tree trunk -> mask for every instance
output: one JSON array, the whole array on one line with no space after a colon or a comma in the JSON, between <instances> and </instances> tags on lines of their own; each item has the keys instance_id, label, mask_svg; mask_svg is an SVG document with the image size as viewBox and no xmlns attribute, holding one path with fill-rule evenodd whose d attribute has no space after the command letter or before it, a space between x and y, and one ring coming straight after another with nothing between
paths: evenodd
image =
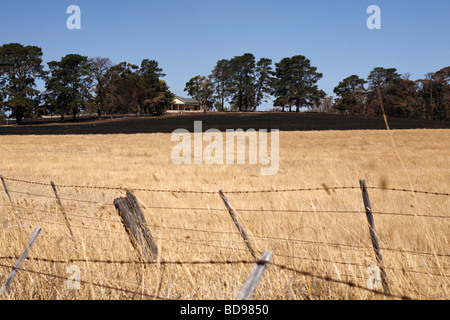
<instances>
[{"instance_id":1,"label":"tree trunk","mask_svg":"<svg viewBox=\"0 0 450 320\"><path fill-rule=\"evenodd\" d=\"M24 112L22 107L17 107L16 112L16 124L18 125L22 125L23 121L23 118Z\"/></svg>"},{"instance_id":2,"label":"tree trunk","mask_svg":"<svg viewBox=\"0 0 450 320\"><path fill-rule=\"evenodd\" d=\"M432 119L432 114L434 110L433 105L433 87L430 79L430 109L427 116L427 119L430 120Z\"/></svg>"}]
</instances>

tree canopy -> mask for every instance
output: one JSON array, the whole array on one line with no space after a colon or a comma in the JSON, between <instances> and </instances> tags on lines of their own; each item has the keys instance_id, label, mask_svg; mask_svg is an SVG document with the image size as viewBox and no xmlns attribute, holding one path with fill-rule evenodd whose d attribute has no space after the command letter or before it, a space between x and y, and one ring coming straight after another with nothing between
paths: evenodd
<instances>
[{"instance_id":1,"label":"tree canopy","mask_svg":"<svg viewBox=\"0 0 450 320\"><path fill-rule=\"evenodd\" d=\"M309 59L301 55L297 55L290 58L285 58L275 64L276 68L275 73L276 78L273 85L274 91L274 96L276 97L275 104L283 108L287 106L290 108L295 105L297 113L302 107L311 108L319 97L320 92L316 83L324 76L321 73L317 72L317 68L311 65Z\"/></svg>"},{"instance_id":2,"label":"tree canopy","mask_svg":"<svg viewBox=\"0 0 450 320\"><path fill-rule=\"evenodd\" d=\"M282 58L277 63L266 57L256 58L251 52L229 58L218 60L209 75L195 75L186 82L184 90L190 96L198 100L204 110L256 111L264 103L272 102L275 109L294 111L311 111L379 115L384 111L388 116L450 120L450 66L425 74L422 79L410 80L410 74L400 75L396 68L375 67L365 78L353 74L340 81L333 90L335 97L328 95L317 85L324 75L303 55ZM139 65L125 61L115 64L107 57L89 57L78 54L68 54L57 61L47 62L48 71L44 70L42 49L36 46L27 46L17 43L0 45L0 118L14 117L20 125L24 118L34 118L46 115L59 115L63 121L67 115L75 119L82 113L102 115L120 113L124 114L133 113L140 115L161 115L173 103L174 95L164 79L166 75L156 60L143 59ZM39 80L45 83L45 91L39 91L36 87Z\"/></svg>"},{"instance_id":3,"label":"tree canopy","mask_svg":"<svg viewBox=\"0 0 450 320\"><path fill-rule=\"evenodd\" d=\"M50 70L50 75L47 80L46 85L46 94L48 102L48 107L63 118L67 114L72 114L74 120L78 113L82 110L87 102L92 98L89 91L92 83L90 71L90 65L87 57L76 54L68 54L59 61L52 61L48 63Z\"/></svg>"},{"instance_id":4,"label":"tree canopy","mask_svg":"<svg viewBox=\"0 0 450 320\"><path fill-rule=\"evenodd\" d=\"M39 113L39 106L40 92L35 89L36 79L44 79L46 75L42 61L42 49L36 46L26 46L16 43L11 43L0 46L0 97L2 102L2 107L11 111L13 116L17 119L17 123L21 124L22 120L25 116L30 117L35 114Z\"/></svg>"},{"instance_id":5,"label":"tree canopy","mask_svg":"<svg viewBox=\"0 0 450 320\"><path fill-rule=\"evenodd\" d=\"M374 115L380 115L382 111L381 106L383 106L386 115L390 116L446 120L450 120L450 67L446 67L436 72L431 72L426 74L423 79L419 79L415 81L409 79L411 75L407 74L402 76L398 73L396 68L390 68L376 67L369 74L366 80L362 79L355 75L350 76L340 82L338 86L334 88L334 93L338 96L334 108L338 110L352 114L357 114L364 113ZM363 86L367 83L367 87Z\"/></svg>"}]
</instances>

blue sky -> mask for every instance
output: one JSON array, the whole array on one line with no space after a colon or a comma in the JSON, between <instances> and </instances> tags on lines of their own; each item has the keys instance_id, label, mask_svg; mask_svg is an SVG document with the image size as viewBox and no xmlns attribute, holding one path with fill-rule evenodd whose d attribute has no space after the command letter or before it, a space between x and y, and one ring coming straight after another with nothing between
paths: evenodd
<instances>
[{"instance_id":1,"label":"blue sky","mask_svg":"<svg viewBox=\"0 0 450 320\"><path fill-rule=\"evenodd\" d=\"M109 0L71 0L9 1L1 0L0 13L0 45L13 42L40 46L44 53L43 59L45 63L56 60L69 53L76 53L92 57L98 56L109 57L115 64L124 61L139 64L145 58L157 60L167 75L165 79L173 92L178 95L186 95L183 91L186 82L195 75L209 75L218 60L250 52L257 58L265 57L277 62L283 58L301 54L307 57L323 76L318 85L329 95L333 95L333 88L344 78L355 73L365 79L374 67L396 67L401 74L409 72L413 80L422 78L424 74L450 65L450 0L417 1L393 0L389 1L363 0L202 0L131 0L127 1ZM81 8L81 30L70 30L66 27L67 7L73 4ZM370 15L365 12L370 5L378 5L381 9L381 30L369 30L365 24Z\"/></svg>"}]
</instances>

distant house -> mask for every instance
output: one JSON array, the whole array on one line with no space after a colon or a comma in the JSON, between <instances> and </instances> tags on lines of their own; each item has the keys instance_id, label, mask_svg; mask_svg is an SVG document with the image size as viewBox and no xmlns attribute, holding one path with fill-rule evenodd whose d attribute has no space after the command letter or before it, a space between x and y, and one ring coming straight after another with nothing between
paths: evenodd
<instances>
[{"instance_id":1,"label":"distant house","mask_svg":"<svg viewBox=\"0 0 450 320\"><path fill-rule=\"evenodd\" d=\"M170 106L166 111L170 113L170 112L174 113L175 112L184 112L182 111L191 112L201 112L202 110L200 106L200 103L195 99L189 98L185 98L176 96L173 101L173 102Z\"/></svg>"}]
</instances>

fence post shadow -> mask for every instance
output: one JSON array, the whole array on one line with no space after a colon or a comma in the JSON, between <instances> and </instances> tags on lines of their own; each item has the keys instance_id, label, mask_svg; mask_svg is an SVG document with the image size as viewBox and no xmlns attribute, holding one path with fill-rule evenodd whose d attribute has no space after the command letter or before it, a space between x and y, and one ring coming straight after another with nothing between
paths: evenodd
<instances>
[{"instance_id":1,"label":"fence post shadow","mask_svg":"<svg viewBox=\"0 0 450 320\"><path fill-rule=\"evenodd\" d=\"M359 180L365 209L366 215L368 221L371 240L377 262L380 269L380 273L383 290L386 295L390 295L390 291L385 270L378 239L376 232L374 220L372 212L372 209L369 197L365 180Z\"/></svg>"},{"instance_id":2,"label":"fence post shadow","mask_svg":"<svg viewBox=\"0 0 450 320\"><path fill-rule=\"evenodd\" d=\"M75 247L77 247L74 235L71 228L67 215L63 206L60 198L55 185L53 181L51 181L51 185L54 192L60 208L62 214L65 220L66 224L68 228L72 239L75 245Z\"/></svg>"}]
</instances>

